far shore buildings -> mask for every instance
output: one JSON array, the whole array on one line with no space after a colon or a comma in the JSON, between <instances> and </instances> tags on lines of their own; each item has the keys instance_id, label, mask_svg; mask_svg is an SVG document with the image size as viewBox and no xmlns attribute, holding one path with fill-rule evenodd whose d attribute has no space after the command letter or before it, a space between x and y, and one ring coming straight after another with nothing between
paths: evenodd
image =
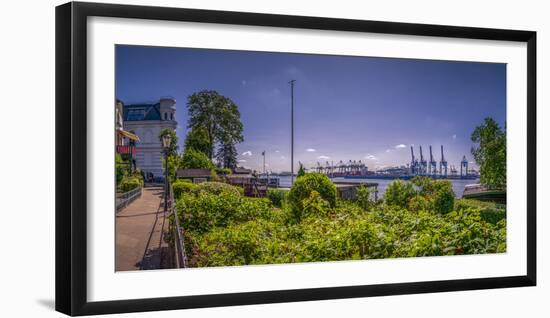
<instances>
[{"instance_id":1,"label":"far shore buildings","mask_svg":"<svg viewBox=\"0 0 550 318\"><path fill-rule=\"evenodd\" d=\"M162 97L158 102L123 105L123 122L124 130L130 132L135 135L139 136L139 140L135 142L136 151L135 156L136 167L147 174L152 173L155 178L163 178L164 174L163 161L163 150L159 135L163 129L168 128L175 130L177 128L176 113L176 102L174 98L170 97Z\"/></svg>"}]
</instances>

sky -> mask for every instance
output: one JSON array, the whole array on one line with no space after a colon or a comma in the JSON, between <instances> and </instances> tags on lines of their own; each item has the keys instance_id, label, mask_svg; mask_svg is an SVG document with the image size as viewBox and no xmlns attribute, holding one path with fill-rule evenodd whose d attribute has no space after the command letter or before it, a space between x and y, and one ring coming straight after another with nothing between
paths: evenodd
<instances>
[{"instance_id":1,"label":"sky","mask_svg":"<svg viewBox=\"0 0 550 318\"><path fill-rule=\"evenodd\" d=\"M464 154L475 168L470 150L473 145L470 138L472 131L487 117L493 117L502 127L506 123L506 64L488 63L302 54L117 45L116 50L116 96L126 104L156 101L162 96L173 96L176 100L177 133L181 151L187 130L187 97L195 92L207 89L216 91L232 100L238 105L244 129L244 142L237 145L239 165L261 171L263 167L262 150L266 153L266 169L275 172L290 171L290 80L296 80L294 94L295 145L294 149L295 167L301 162L307 168L314 167L318 163L360 160L373 170L391 166L405 165L411 161L410 146L414 146L415 156L419 157L419 146L422 146L424 156L429 157L428 145L432 145L436 162L440 160L440 146L444 145L445 157L450 164L458 167Z\"/></svg>"}]
</instances>

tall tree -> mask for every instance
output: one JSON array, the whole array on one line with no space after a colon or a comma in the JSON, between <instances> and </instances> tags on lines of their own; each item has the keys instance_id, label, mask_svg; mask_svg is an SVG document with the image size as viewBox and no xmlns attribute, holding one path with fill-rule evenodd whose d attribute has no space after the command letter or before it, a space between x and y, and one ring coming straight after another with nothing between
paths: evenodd
<instances>
[{"instance_id":1,"label":"tall tree","mask_svg":"<svg viewBox=\"0 0 550 318\"><path fill-rule=\"evenodd\" d=\"M210 150L210 143L208 135L206 129L203 127L193 127L188 133L185 140L185 149L193 149L197 151L203 152L203 153L208 155Z\"/></svg>"},{"instance_id":2,"label":"tall tree","mask_svg":"<svg viewBox=\"0 0 550 318\"><path fill-rule=\"evenodd\" d=\"M220 95L217 91L203 90L188 97L187 103L189 116L188 127L192 129L201 127L206 130L208 146L207 156L212 159L214 155L215 144L223 141L234 145L243 141L243 126L240 120L240 113L236 104L230 98Z\"/></svg>"},{"instance_id":3,"label":"tall tree","mask_svg":"<svg viewBox=\"0 0 550 318\"><path fill-rule=\"evenodd\" d=\"M168 149L168 155L171 156L175 156L177 155L178 145L178 138L174 129L166 128L161 131L159 135L159 139L162 145L163 136L168 135L172 136L171 137L171 141L170 145Z\"/></svg>"},{"instance_id":4,"label":"tall tree","mask_svg":"<svg viewBox=\"0 0 550 318\"><path fill-rule=\"evenodd\" d=\"M218 149L216 154L216 158L221 165L225 168L234 169L237 167L237 152L234 144L230 142L222 142Z\"/></svg>"},{"instance_id":5,"label":"tall tree","mask_svg":"<svg viewBox=\"0 0 550 318\"><path fill-rule=\"evenodd\" d=\"M483 124L475 128L470 139L479 145L472 147L471 152L480 168L480 182L492 188L504 188L506 185L506 131L502 129L493 118L488 117L484 120Z\"/></svg>"}]
</instances>

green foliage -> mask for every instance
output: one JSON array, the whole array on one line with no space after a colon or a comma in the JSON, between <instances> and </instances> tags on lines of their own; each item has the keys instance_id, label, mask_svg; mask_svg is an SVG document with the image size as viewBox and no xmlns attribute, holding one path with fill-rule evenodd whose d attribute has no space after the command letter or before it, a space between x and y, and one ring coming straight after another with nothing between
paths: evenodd
<instances>
[{"instance_id":1,"label":"green foliage","mask_svg":"<svg viewBox=\"0 0 550 318\"><path fill-rule=\"evenodd\" d=\"M189 180L182 179L178 179L172 183L172 187L174 195L175 200L180 199L182 195L186 193L190 193L196 188L196 184L193 183Z\"/></svg>"},{"instance_id":2,"label":"green foliage","mask_svg":"<svg viewBox=\"0 0 550 318\"><path fill-rule=\"evenodd\" d=\"M186 169L209 169L213 170L215 168L212 162L204 153L197 151L193 149L186 149L181 158L180 163L180 167Z\"/></svg>"},{"instance_id":3,"label":"green foliage","mask_svg":"<svg viewBox=\"0 0 550 318\"><path fill-rule=\"evenodd\" d=\"M337 192L336 187L326 175L319 173L308 173L301 177L296 179L288 195L288 199L293 216L296 221L300 220L304 211L304 203L307 203L306 199L310 199L313 191L317 192L320 198L326 201L329 207L335 207L336 205Z\"/></svg>"},{"instance_id":4,"label":"green foliage","mask_svg":"<svg viewBox=\"0 0 550 318\"><path fill-rule=\"evenodd\" d=\"M168 135L170 135L171 139L170 145L168 148L168 155L171 156L177 156L178 144L178 138L176 133L174 129L166 128L161 131L159 135L159 139L162 146L163 140L163 136Z\"/></svg>"},{"instance_id":5,"label":"green foliage","mask_svg":"<svg viewBox=\"0 0 550 318\"><path fill-rule=\"evenodd\" d=\"M384 195L384 200L386 205L392 205L397 206L402 208L406 208L411 200L415 194L415 191L412 184L399 179L391 182L386 189Z\"/></svg>"},{"instance_id":6,"label":"green foliage","mask_svg":"<svg viewBox=\"0 0 550 318\"><path fill-rule=\"evenodd\" d=\"M280 208L283 206L284 202L285 201L289 191L277 189L268 189L267 193L267 197L274 206Z\"/></svg>"},{"instance_id":7,"label":"green foliage","mask_svg":"<svg viewBox=\"0 0 550 318\"><path fill-rule=\"evenodd\" d=\"M188 127L192 129L199 128L206 130L206 139L208 147L207 156L212 160L214 153L214 147L216 143L221 143L234 145L243 141L243 126L240 119L240 113L236 104L230 99L219 94L215 91L204 90L190 95L187 102L189 119L188 122Z\"/></svg>"},{"instance_id":8,"label":"green foliage","mask_svg":"<svg viewBox=\"0 0 550 318\"><path fill-rule=\"evenodd\" d=\"M489 117L485 119L483 124L475 128L471 136L471 140L479 145L471 149L472 154L476 162L480 168L480 182L492 188L504 189L506 185L506 131L502 129L494 119Z\"/></svg>"},{"instance_id":9,"label":"green foliage","mask_svg":"<svg viewBox=\"0 0 550 318\"><path fill-rule=\"evenodd\" d=\"M305 175L305 170L302 164L300 162L299 166L299 169L297 173L297 178L301 177Z\"/></svg>"},{"instance_id":10,"label":"green foliage","mask_svg":"<svg viewBox=\"0 0 550 318\"><path fill-rule=\"evenodd\" d=\"M476 209L480 211L480 215L483 220L490 223L495 224L502 220L506 220L506 205L490 202L488 202L470 199L459 199L455 201L455 210L457 211L469 209Z\"/></svg>"},{"instance_id":11,"label":"green foliage","mask_svg":"<svg viewBox=\"0 0 550 318\"><path fill-rule=\"evenodd\" d=\"M216 174L221 175L230 175L232 174L232 170L229 168L220 168L218 167L214 170Z\"/></svg>"},{"instance_id":12,"label":"green foliage","mask_svg":"<svg viewBox=\"0 0 550 318\"><path fill-rule=\"evenodd\" d=\"M193 190L193 194L199 196L205 194L209 194L218 195L224 193L229 193L236 196L242 196L241 192L238 187L233 186L225 183L219 182L204 182L196 185Z\"/></svg>"},{"instance_id":13,"label":"green foliage","mask_svg":"<svg viewBox=\"0 0 550 318\"><path fill-rule=\"evenodd\" d=\"M192 128L188 133L186 137L184 145L185 149L192 149L196 151L201 152L208 155L210 150L211 150L211 146L207 131L204 127L197 126Z\"/></svg>"},{"instance_id":14,"label":"green foliage","mask_svg":"<svg viewBox=\"0 0 550 318\"><path fill-rule=\"evenodd\" d=\"M311 215L314 216L319 216L327 214L331 206L328 201L323 198L317 190L312 190L307 198L303 199L301 203L302 203L303 210L301 212L301 217L306 217Z\"/></svg>"},{"instance_id":15,"label":"green foliage","mask_svg":"<svg viewBox=\"0 0 550 318\"><path fill-rule=\"evenodd\" d=\"M357 193L356 202L358 206L365 210L369 210L374 206L374 202L371 197L372 197L372 193L374 191L369 187L362 185L357 188Z\"/></svg>"},{"instance_id":16,"label":"green foliage","mask_svg":"<svg viewBox=\"0 0 550 318\"><path fill-rule=\"evenodd\" d=\"M119 188L121 192L127 192L134 189L139 187L143 187L143 179L139 177L133 176L129 176L131 177L124 177L120 183Z\"/></svg>"},{"instance_id":17,"label":"green foliage","mask_svg":"<svg viewBox=\"0 0 550 318\"><path fill-rule=\"evenodd\" d=\"M271 211L269 201L265 199L250 198L241 196L238 190L234 191L223 190L218 193L199 190L198 186L193 189L192 193L184 193L177 202L177 208L182 217L182 224L188 231L192 231L198 233L204 233L216 227L223 227L227 226L232 222L241 222L254 219L258 217L266 217Z\"/></svg>"},{"instance_id":18,"label":"green foliage","mask_svg":"<svg viewBox=\"0 0 550 318\"><path fill-rule=\"evenodd\" d=\"M216 158L221 165L225 168L230 170L237 167L237 156L238 154L234 143L227 141L223 141L220 145L216 154Z\"/></svg>"},{"instance_id":19,"label":"green foliage","mask_svg":"<svg viewBox=\"0 0 550 318\"><path fill-rule=\"evenodd\" d=\"M454 206L455 195L453 191L451 182L447 180L436 180L426 177L415 177L410 182L418 188L418 194L424 198L420 199L415 197L415 202L409 202L409 208L416 211L420 208L424 208L424 210L432 210L441 213L447 213L453 210Z\"/></svg>"},{"instance_id":20,"label":"green foliage","mask_svg":"<svg viewBox=\"0 0 550 318\"><path fill-rule=\"evenodd\" d=\"M123 160L121 155L117 153L115 157L115 163L116 181L116 185L119 186L121 182L128 174L128 164Z\"/></svg>"},{"instance_id":21,"label":"green foliage","mask_svg":"<svg viewBox=\"0 0 550 318\"><path fill-rule=\"evenodd\" d=\"M429 211L433 206L433 202L429 197L420 195L414 195L416 196L412 197L408 204L408 207L409 211L415 212L424 211Z\"/></svg>"}]
</instances>

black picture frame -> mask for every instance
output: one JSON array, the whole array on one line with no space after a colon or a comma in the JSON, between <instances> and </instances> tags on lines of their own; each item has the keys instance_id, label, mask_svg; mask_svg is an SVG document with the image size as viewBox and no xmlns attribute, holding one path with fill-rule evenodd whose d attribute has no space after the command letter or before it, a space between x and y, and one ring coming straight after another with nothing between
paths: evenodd
<instances>
[{"instance_id":1,"label":"black picture frame","mask_svg":"<svg viewBox=\"0 0 550 318\"><path fill-rule=\"evenodd\" d=\"M56 7L56 230L56 310L69 315L84 315L224 306L376 296L472 290L536 285L536 32L511 30L356 20L189 9L176 8L72 2ZM527 46L527 256L527 274L523 276L450 280L358 286L287 290L206 295L92 302L87 302L87 223L86 218L87 196L87 121L86 117L87 85L87 18L92 16L160 20L198 22L255 26L331 30L388 34L525 42Z\"/></svg>"}]
</instances>

